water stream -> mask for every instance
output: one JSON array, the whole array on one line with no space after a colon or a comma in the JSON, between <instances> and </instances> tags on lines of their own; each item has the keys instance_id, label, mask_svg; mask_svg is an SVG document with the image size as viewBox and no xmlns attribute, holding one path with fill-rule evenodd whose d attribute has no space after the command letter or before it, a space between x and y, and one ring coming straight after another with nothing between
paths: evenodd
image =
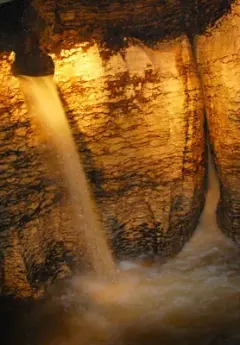
<instances>
[{"instance_id":1,"label":"water stream","mask_svg":"<svg viewBox=\"0 0 240 345\"><path fill-rule=\"evenodd\" d=\"M141 265L128 261L119 263L119 279L115 282L110 282L93 275L76 276L62 287L54 289L49 300L25 315L20 328L24 345L150 345L158 344L209 345L240 345L240 250L220 232L216 223L215 212L219 194L219 187L214 168L210 158L209 163L209 186L205 207L195 234L179 255L164 264ZM41 121L52 133L55 143L64 162L62 167L69 186L69 192L72 196L76 224L85 220L87 242L90 247L89 254L94 262L95 271L100 272L115 269L104 237L91 211L91 203L85 179L65 117L53 83L49 78L32 79L24 78L22 86L27 91L31 87L34 92L30 92L31 100L40 110ZM85 209L78 208L84 201Z\"/></svg>"},{"instance_id":2,"label":"water stream","mask_svg":"<svg viewBox=\"0 0 240 345\"><path fill-rule=\"evenodd\" d=\"M40 143L45 143L47 150L52 150L48 164L51 171L53 167L57 168L54 175L58 174L64 185L68 196L67 196L72 212L72 223L76 231L81 231L86 257L90 262L94 272L102 277L109 274L115 270L113 258L107 244L106 235L99 221L96 213L94 204L80 159L69 125L54 82L52 76L42 77L32 77L22 76L19 78L22 89L26 98L29 110L33 123L36 124L39 133Z\"/></svg>"}]
</instances>

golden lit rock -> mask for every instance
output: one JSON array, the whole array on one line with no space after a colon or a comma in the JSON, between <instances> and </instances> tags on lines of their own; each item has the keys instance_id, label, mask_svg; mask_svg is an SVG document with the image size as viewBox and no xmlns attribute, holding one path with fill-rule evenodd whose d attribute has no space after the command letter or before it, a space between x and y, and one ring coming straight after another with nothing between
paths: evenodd
<instances>
[{"instance_id":1,"label":"golden lit rock","mask_svg":"<svg viewBox=\"0 0 240 345\"><path fill-rule=\"evenodd\" d=\"M218 221L223 231L229 236L239 243L240 239L240 225L239 221L240 209L240 192L239 171L240 153L239 149L240 145L240 128L239 124L240 88L239 84L240 76L240 66L239 62L240 50L240 43L239 39L240 29L240 2L238 0L232 7L232 12L221 18L217 24L204 35L197 37L195 41L199 71L200 71L203 86L205 103L211 144L213 149L215 161L221 185L221 197L218 209Z\"/></svg>"},{"instance_id":2,"label":"golden lit rock","mask_svg":"<svg viewBox=\"0 0 240 345\"><path fill-rule=\"evenodd\" d=\"M139 42L106 59L101 58L101 49L95 44L83 52L81 45L77 45L70 52L62 51L60 60L54 56L57 83L71 122L77 129L76 134L81 133L79 145L89 177L95 186L95 196L105 225L108 229L117 250L121 254L136 255L140 252L147 254L169 255L179 250L194 229L203 200L204 160L203 105L201 95L201 91L197 77L189 43L186 38L182 38L173 41L159 44L155 49L151 49ZM185 226L186 218L189 223Z\"/></svg>"},{"instance_id":3,"label":"golden lit rock","mask_svg":"<svg viewBox=\"0 0 240 345\"><path fill-rule=\"evenodd\" d=\"M115 254L119 256L135 256L141 254L149 256L171 256L179 251L195 229L204 201L204 177L205 173L204 152L203 105L200 87L188 39L184 36L175 40L159 43L155 49L150 48L138 41L123 50L104 58L102 48L96 43L87 46L83 43L77 43L69 50L63 48L60 54L51 54L55 64L55 79L77 143L96 201L104 225L108 232ZM70 226L68 206L63 202L60 185L54 181L46 167L44 155L45 149L39 145L36 128L27 112L17 79L11 75L10 66L13 57L6 53L1 59L1 85L4 85L2 110L4 117L2 133L6 135L6 146L2 148L6 166L5 175L6 187L0 192L10 205L2 210L4 230L11 236L10 228L19 233L19 245L11 244L13 252L17 251L16 257L22 257L31 287L36 291L47 283L52 270L60 276L67 274L76 263L81 261L81 240ZM12 290L13 279L5 283L5 291ZM5 269L10 272L11 260L5 262Z\"/></svg>"}]
</instances>

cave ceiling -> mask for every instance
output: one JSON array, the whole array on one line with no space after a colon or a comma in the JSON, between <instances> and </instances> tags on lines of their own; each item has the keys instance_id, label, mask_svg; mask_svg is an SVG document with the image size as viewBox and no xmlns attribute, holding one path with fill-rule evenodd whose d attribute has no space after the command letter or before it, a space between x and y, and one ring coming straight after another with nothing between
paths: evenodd
<instances>
[{"instance_id":1,"label":"cave ceiling","mask_svg":"<svg viewBox=\"0 0 240 345\"><path fill-rule=\"evenodd\" d=\"M206 28L214 24L221 16L230 11L233 0L121 0L84 0L80 1L74 0L61 0L57 1L51 0L17 0L0 5L0 51L13 51L21 39L19 33L36 34L45 40L46 45L52 49L53 36L59 37L53 41L59 45L67 44L66 31L75 32L78 36L80 41L96 41L112 50L118 50L124 47L130 39L136 39L152 46L157 42L187 34L190 39L206 30Z\"/></svg>"}]
</instances>

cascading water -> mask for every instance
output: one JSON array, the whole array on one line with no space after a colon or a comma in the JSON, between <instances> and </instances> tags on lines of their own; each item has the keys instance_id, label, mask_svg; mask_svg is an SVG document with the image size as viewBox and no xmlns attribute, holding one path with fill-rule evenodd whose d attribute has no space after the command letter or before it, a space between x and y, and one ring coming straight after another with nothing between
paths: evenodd
<instances>
[{"instance_id":1,"label":"cascading water","mask_svg":"<svg viewBox=\"0 0 240 345\"><path fill-rule=\"evenodd\" d=\"M116 282L109 282L99 277L77 276L62 290L52 291L52 298L31 313L27 313L25 320L20 328L22 344L41 345L152 345L156 344L171 345L177 344L192 345L240 345L240 257L239 249L221 233L216 224L215 212L219 194L219 188L211 157L209 157L209 182L205 208L194 236L179 255L165 264L155 264L150 267L139 266L131 262L121 262L119 268L121 272ZM83 222L89 253L96 272L110 271L115 268L105 239L92 212L92 206L87 186L70 131L53 82L50 78L22 78L22 86L28 97L28 102L36 106L38 119L45 131L51 131L55 149L63 162L62 167L64 176L67 182L75 215L76 226Z\"/></svg>"},{"instance_id":2,"label":"cascading water","mask_svg":"<svg viewBox=\"0 0 240 345\"><path fill-rule=\"evenodd\" d=\"M81 234L85 243L84 248L87 257L96 275L105 276L114 271L114 262L107 244L106 236L94 211L94 203L91 196L80 159L61 103L58 94L55 84L51 76L43 77L34 77L20 76L19 79L29 108L29 112L37 126L40 132L41 139L47 144L48 150L52 150L51 157L56 159L53 165L58 166L58 170L55 174L59 174L64 184L67 193L70 206L72 210L73 224L77 231L81 229Z\"/></svg>"}]
</instances>

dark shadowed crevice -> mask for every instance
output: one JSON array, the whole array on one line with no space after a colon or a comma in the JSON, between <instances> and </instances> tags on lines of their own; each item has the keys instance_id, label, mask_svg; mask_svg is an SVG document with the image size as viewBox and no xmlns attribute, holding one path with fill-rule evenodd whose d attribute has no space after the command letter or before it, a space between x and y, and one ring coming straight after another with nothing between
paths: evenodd
<instances>
[{"instance_id":1,"label":"dark shadowed crevice","mask_svg":"<svg viewBox=\"0 0 240 345\"><path fill-rule=\"evenodd\" d=\"M27 0L16 0L11 2L0 5L0 51L10 51L15 50L19 43L19 40L21 40L23 35L23 28L21 19L22 19L26 6Z\"/></svg>"},{"instance_id":2,"label":"dark shadowed crevice","mask_svg":"<svg viewBox=\"0 0 240 345\"><path fill-rule=\"evenodd\" d=\"M195 35L204 33L208 27L214 25L218 19L227 13L231 12L231 4L235 1L231 0L210 0L212 1L206 0L181 0L184 17L184 23L186 32L191 41Z\"/></svg>"}]
</instances>

